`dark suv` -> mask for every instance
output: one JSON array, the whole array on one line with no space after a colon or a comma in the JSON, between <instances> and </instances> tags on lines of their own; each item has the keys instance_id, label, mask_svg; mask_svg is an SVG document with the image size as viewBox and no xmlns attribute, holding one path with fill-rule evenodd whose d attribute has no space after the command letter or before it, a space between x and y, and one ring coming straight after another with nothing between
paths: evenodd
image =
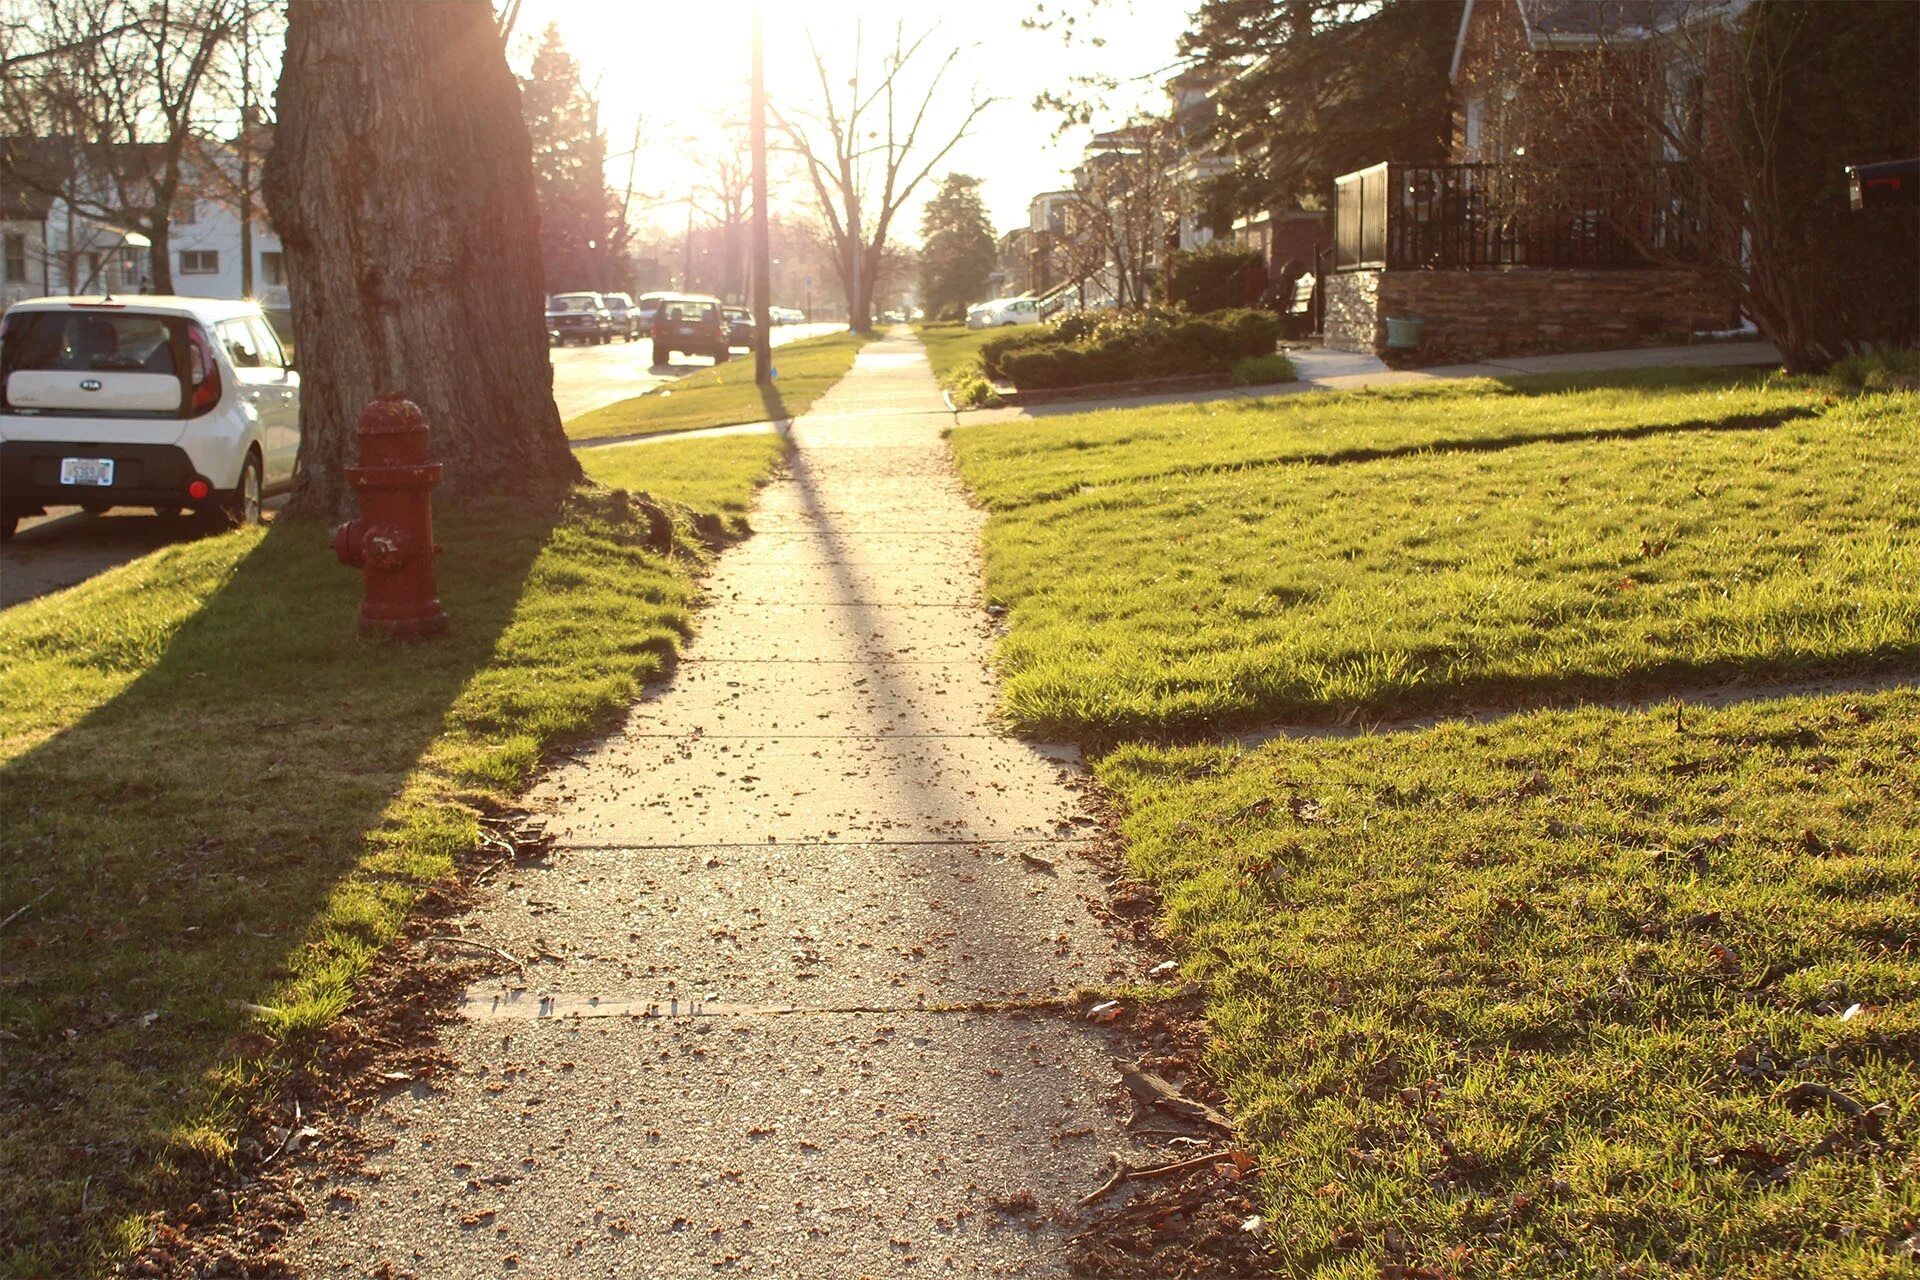
<instances>
[{"instance_id":1,"label":"dark suv","mask_svg":"<svg viewBox=\"0 0 1920 1280\"><path fill-rule=\"evenodd\" d=\"M655 365L669 364L674 353L709 356L716 364L729 360L728 331L719 298L700 295L673 295L662 299L652 325L653 361Z\"/></svg>"},{"instance_id":2,"label":"dark suv","mask_svg":"<svg viewBox=\"0 0 1920 1280\"><path fill-rule=\"evenodd\" d=\"M546 322L550 343L563 346L576 340L605 344L611 341L614 331L614 322L600 294L587 292L555 294L547 300Z\"/></svg>"}]
</instances>

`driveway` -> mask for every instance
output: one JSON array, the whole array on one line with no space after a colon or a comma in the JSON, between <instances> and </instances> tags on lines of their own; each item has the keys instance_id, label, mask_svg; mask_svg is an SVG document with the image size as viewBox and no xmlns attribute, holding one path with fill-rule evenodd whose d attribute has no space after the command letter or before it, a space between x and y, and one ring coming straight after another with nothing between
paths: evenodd
<instances>
[{"instance_id":1,"label":"driveway","mask_svg":"<svg viewBox=\"0 0 1920 1280\"><path fill-rule=\"evenodd\" d=\"M164 546L204 535L192 522L159 518L146 508L122 508L101 516L88 516L76 507L65 507L22 521L15 539L0 549L0 609L81 583L95 575ZM554 395L563 420L645 392L711 365L711 361L678 356L670 369L653 370L651 342L645 339L599 346L578 346L553 349ZM844 329L844 324L782 325L772 331L773 346Z\"/></svg>"}]
</instances>

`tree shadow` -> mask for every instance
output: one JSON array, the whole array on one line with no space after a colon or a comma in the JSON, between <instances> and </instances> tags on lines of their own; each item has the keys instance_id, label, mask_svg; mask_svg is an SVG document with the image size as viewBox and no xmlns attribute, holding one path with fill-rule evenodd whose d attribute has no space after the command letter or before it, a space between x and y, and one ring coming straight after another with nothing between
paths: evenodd
<instances>
[{"instance_id":1,"label":"tree shadow","mask_svg":"<svg viewBox=\"0 0 1920 1280\"><path fill-rule=\"evenodd\" d=\"M74 637L95 667L142 670L107 702L0 767L1 915L26 907L0 937L0 1105L10 1117L0 1147L0 1273L68 1274L83 1270L123 1217L160 1192L184 1150L219 1157L226 1126L189 1131L218 1094L220 1064L265 1050L253 1020L314 946L313 926L324 919L330 947L349 950L377 941L378 922L341 896L398 794L448 722L449 709L497 650L553 518L444 516L439 591L453 626L441 641L411 646L356 636L360 575L335 564L322 529L307 523L279 522L171 636L146 637L115 619L109 636ZM418 868L390 849L370 860L394 902ZM139 597L102 595L138 610Z\"/></svg>"}]
</instances>

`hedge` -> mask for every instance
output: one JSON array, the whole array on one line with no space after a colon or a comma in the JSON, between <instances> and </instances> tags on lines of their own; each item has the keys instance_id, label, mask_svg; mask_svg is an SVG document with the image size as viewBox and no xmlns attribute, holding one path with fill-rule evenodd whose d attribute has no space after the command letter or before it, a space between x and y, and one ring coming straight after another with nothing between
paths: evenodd
<instances>
[{"instance_id":1,"label":"hedge","mask_svg":"<svg viewBox=\"0 0 1920 1280\"><path fill-rule=\"evenodd\" d=\"M982 361L991 376L1002 376L1021 389L1050 389L1147 378L1229 372L1236 359L1272 354L1279 338L1279 321L1270 313L1254 310L1232 310L1191 317L1151 311L1110 313L1088 324L1082 321L1072 326L1049 326L1033 334L1008 335L1008 344L988 354L1001 339L992 340L982 348ZM1063 331L1085 335L1064 338Z\"/></svg>"},{"instance_id":2,"label":"hedge","mask_svg":"<svg viewBox=\"0 0 1920 1280\"><path fill-rule=\"evenodd\" d=\"M1174 252L1168 260L1165 277L1165 294L1169 303L1195 313L1203 313L1242 306L1246 300L1246 273L1265 264L1259 251L1216 242L1195 250Z\"/></svg>"}]
</instances>

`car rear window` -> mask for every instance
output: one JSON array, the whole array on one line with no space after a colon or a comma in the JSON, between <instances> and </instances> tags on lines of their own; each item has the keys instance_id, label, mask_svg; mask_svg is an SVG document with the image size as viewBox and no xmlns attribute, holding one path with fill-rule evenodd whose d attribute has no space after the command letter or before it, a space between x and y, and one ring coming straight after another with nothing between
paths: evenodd
<instances>
[{"instance_id":1,"label":"car rear window","mask_svg":"<svg viewBox=\"0 0 1920 1280\"><path fill-rule=\"evenodd\" d=\"M4 343L0 345L0 381L13 372L72 371L138 372L176 375L170 319L148 314L50 311L46 312L17 312L7 318Z\"/></svg>"},{"instance_id":2,"label":"car rear window","mask_svg":"<svg viewBox=\"0 0 1920 1280\"><path fill-rule=\"evenodd\" d=\"M665 304L665 313L668 319L680 321L710 321L717 318L715 306L710 303L686 302L670 302Z\"/></svg>"},{"instance_id":3,"label":"car rear window","mask_svg":"<svg viewBox=\"0 0 1920 1280\"><path fill-rule=\"evenodd\" d=\"M597 309L596 299L586 295L560 295L552 298L551 309L558 311L593 311Z\"/></svg>"}]
</instances>

